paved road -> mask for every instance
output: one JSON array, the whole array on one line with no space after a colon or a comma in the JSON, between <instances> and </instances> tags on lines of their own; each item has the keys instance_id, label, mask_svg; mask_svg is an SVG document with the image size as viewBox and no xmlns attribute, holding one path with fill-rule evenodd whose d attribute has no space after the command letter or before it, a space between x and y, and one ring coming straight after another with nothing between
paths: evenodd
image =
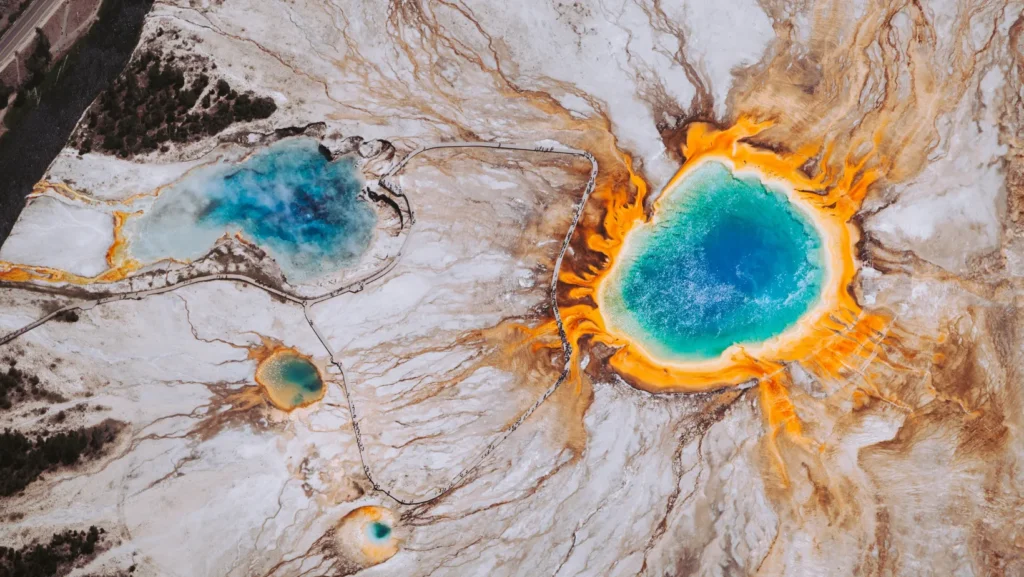
<instances>
[{"instance_id":1,"label":"paved road","mask_svg":"<svg viewBox=\"0 0 1024 577\"><path fill-rule=\"evenodd\" d=\"M403 220L405 237L399 250L381 267L364 277L328 293L315 297L301 297L263 284L243 275L225 273L205 275L184 280L162 287L121 293L63 307L11 333L0 337L0 346L8 343L66 311L89 310L96 306L123 300L136 300L200 283L220 280L239 282L261 289L302 307L307 322L326 350L331 362L339 371L341 385L347 401L362 467L365 475L374 488L402 505L418 505L431 502L449 493L471 473L557 390L568 376L573 352L565 332L557 303L558 278L564 257L584 207L594 188L598 169L597 161L590 152L559 146L526 146L486 142L455 142L420 147L409 154L378 181L378 185L393 195L403 200L410 218ZM310 314L312 306L345 293L358 292L367 284L383 277L395 267L404 251L415 218L408 199L398 186L387 181L408 164L416 156L430 150L446 148L486 148L579 156L587 159L592 165L590 176L581 197L575 206L572 219L555 262L550 287L550 302L562 343L564 367L556 381L514 422L502 431L447 484L434 490L430 495L417 499L404 499L394 495L395 487L383 488L376 480L365 452L357 409L350 395L342 364L335 358L333 350L327 340L315 324ZM24 289L31 290L33 285L23 285Z\"/></svg>"},{"instance_id":2,"label":"paved road","mask_svg":"<svg viewBox=\"0 0 1024 577\"><path fill-rule=\"evenodd\" d=\"M14 24L0 39L0 70L4 69L9 61L28 39L35 34L35 28L42 27L46 20L57 7L61 4L64 0L32 0L30 6L25 10Z\"/></svg>"}]
</instances>

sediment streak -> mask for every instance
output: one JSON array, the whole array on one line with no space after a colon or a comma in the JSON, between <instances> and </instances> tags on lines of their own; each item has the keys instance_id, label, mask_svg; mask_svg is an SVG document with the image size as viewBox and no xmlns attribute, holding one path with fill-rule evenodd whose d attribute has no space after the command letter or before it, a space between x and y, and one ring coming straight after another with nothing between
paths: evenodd
<instances>
[{"instance_id":1,"label":"sediment streak","mask_svg":"<svg viewBox=\"0 0 1024 577\"><path fill-rule=\"evenodd\" d=\"M573 347L566 335L557 301L557 290L562 262L583 210L594 188L599 165L591 152L560 146L535 146L488 142L453 142L423 146L412 151L388 171L376 184L404 202L409 218L402 218L402 232L405 236L400 249L375 271L351 283L317 297L304 297L266 285L241 274L221 273L195 277L157 288L114 294L77 304L62 307L11 333L0 337L0 347L68 311L89 310L96 306L124 300L138 300L200 283L216 281L233 281L252 286L302 307L305 319L329 355L330 361L340 372L342 388L346 398L363 471L373 488L401 505L419 505L431 502L449 493L457 486L552 395L566 379L570 372L573 354ZM409 237L409 231L415 222L415 216L408 198L400 187L387 181L399 172L416 156L432 149L482 148L579 156L586 158L591 164L591 172L582 196L575 205L572 219L555 262L550 287L551 307L562 345L564 367L554 383L510 425L503 430L447 484L435 490L433 494L414 500L403 500L378 484L366 454L359 423L358 412L349 390L341 362L335 359L333 350L310 316L312 306L344 294L362 291L367 284L381 279L397 266ZM39 290L37 285L16 285L27 290Z\"/></svg>"}]
</instances>

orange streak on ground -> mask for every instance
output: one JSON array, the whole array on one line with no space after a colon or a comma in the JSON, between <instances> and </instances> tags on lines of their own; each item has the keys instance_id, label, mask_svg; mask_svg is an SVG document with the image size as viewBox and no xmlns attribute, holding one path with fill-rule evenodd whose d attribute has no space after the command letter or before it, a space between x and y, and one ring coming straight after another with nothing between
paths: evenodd
<instances>
[{"instance_id":1,"label":"orange streak on ground","mask_svg":"<svg viewBox=\"0 0 1024 577\"><path fill-rule=\"evenodd\" d=\"M786 385L778 375L761 380L759 388L761 406L769 426L769 449L776 462L783 482L788 484L788 477L777 439L781 433L785 433L791 438L801 440L802 427L786 388Z\"/></svg>"},{"instance_id":2,"label":"orange streak on ground","mask_svg":"<svg viewBox=\"0 0 1024 577\"><path fill-rule=\"evenodd\" d=\"M116 211L112 213L113 222L113 240L106 253L107 270L93 277L87 277L61 270L42 266L24 265L0 261L0 280L14 282L40 282L65 283L79 285L114 282L121 280L141 268L142 264L128 255L126 238L123 229L127 219L135 213Z\"/></svg>"},{"instance_id":3,"label":"orange streak on ground","mask_svg":"<svg viewBox=\"0 0 1024 577\"><path fill-rule=\"evenodd\" d=\"M63 182L42 180L34 185L32 191L27 197L27 199L37 198L48 192L52 192L74 201L91 205L124 206L129 205L142 198L157 196L166 187L159 187L152 191L135 194L123 199L111 200L102 200L80 192Z\"/></svg>"},{"instance_id":4,"label":"orange streak on ground","mask_svg":"<svg viewBox=\"0 0 1024 577\"><path fill-rule=\"evenodd\" d=\"M113 210L112 215L114 221L112 242L107 251L108 270L93 277L87 277L61 270L42 266L28 265L0 261L0 281L19 282L41 282L83 285L114 282L122 280L142 267L142 263L128 256L128 240L124 234L123 227L129 217L142 214L142 210L133 212L118 210ZM80 192L63 182L42 180L35 184L31 193L26 198L30 200L41 197L48 193L62 196L70 200L87 205L117 206L126 207L143 198L157 196L175 183L163 185L151 191L135 194L123 199L113 200L101 200ZM165 261L188 265L186 260L170 258Z\"/></svg>"},{"instance_id":5,"label":"orange streak on ground","mask_svg":"<svg viewBox=\"0 0 1024 577\"><path fill-rule=\"evenodd\" d=\"M136 270L141 267L141 263L133 258L129 257L127 248L128 242L124 234L124 225L129 217L141 212L131 213L120 211L113 212L114 220L114 226L113 235L114 239L106 254L107 263L111 270L123 270L127 273Z\"/></svg>"}]
</instances>

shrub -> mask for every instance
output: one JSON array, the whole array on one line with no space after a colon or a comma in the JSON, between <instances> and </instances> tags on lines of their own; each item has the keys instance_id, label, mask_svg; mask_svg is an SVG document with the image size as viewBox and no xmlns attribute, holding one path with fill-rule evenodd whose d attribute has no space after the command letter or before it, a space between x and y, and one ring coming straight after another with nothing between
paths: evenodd
<instances>
[{"instance_id":1,"label":"shrub","mask_svg":"<svg viewBox=\"0 0 1024 577\"><path fill-rule=\"evenodd\" d=\"M160 143L196 140L219 133L235 122L268 118L276 109L273 99L258 97L250 92L239 93L224 79L211 80L206 67L189 81L183 64L176 63L172 56L163 57L151 51L142 52L96 101L85 116L87 120L72 139L80 147L126 157L138 153L167 148Z\"/></svg>"},{"instance_id":2,"label":"shrub","mask_svg":"<svg viewBox=\"0 0 1024 577\"><path fill-rule=\"evenodd\" d=\"M47 544L36 543L19 549L0 547L0 577L49 577L65 573L81 558L94 555L105 531L92 525L87 531L78 531L68 530L58 533L54 533Z\"/></svg>"},{"instance_id":3,"label":"shrub","mask_svg":"<svg viewBox=\"0 0 1024 577\"><path fill-rule=\"evenodd\" d=\"M9 429L0 434L0 496L8 496L20 492L44 472L77 463L81 458L97 456L105 445L115 439L119 427L114 421L108 421L92 427L86 427L58 433L48 436L38 435L34 440L21 433Z\"/></svg>"},{"instance_id":4,"label":"shrub","mask_svg":"<svg viewBox=\"0 0 1024 577\"><path fill-rule=\"evenodd\" d=\"M73 310L67 310L58 314L55 319L61 322L72 323L79 321L79 315L77 311ZM82 143L91 145L91 139L87 139Z\"/></svg>"},{"instance_id":5,"label":"shrub","mask_svg":"<svg viewBox=\"0 0 1024 577\"><path fill-rule=\"evenodd\" d=\"M263 119L267 118L275 112L277 108L275 103L272 98L266 97L258 97L253 103L253 114L256 119Z\"/></svg>"}]
</instances>

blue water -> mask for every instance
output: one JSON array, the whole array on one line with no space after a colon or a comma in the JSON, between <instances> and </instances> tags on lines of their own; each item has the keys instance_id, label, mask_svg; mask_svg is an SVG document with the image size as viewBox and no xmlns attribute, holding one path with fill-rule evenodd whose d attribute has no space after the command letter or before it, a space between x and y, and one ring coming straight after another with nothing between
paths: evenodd
<instances>
[{"instance_id":1,"label":"blue water","mask_svg":"<svg viewBox=\"0 0 1024 577\"><path fill-rule=\"evenodd\" d=\"M391 534L392 530L388 525L378 521L379 522L373 522L367 525L366 529L367 535L371 540L371 541L379 543L387 541Z\"/></svg>"},{"instance_id":2,"label":"blue water","mask_svg":"<svg viewBox=\"0 0 1024 577\"><path fill-rule=\"evenodd\" d=\"M631 335L658 357L680 362L718 357L730 345L759 343L784 331L810 309L819 297L824 279L823 253L820 236L806 216L790 203L784 193L768 189L758 180L735 177L725 165L708 162L693 171L661 201L653 225L636 230L606 286L602 305L613 328Z\"/></svg>"},{"instance_id":3,"label":"blue water","mask_svg":"<svg viewBox=\"0 0 1024 577\"><path fill-rule=\"evenodd\" d=\"M359 172L350 158L329 162L320 154L316 140L302 138L282 141L236 165L224 164L200 170L162 193L152 207L128 226L130 252L145 263L167 258L195 259L206 253L222 234L236 232L265 249L291 282L301 282L354 264L370 245L376 222L376 215L369 202L358 197L362 184Z\"/></svg>"}]
</instances>

